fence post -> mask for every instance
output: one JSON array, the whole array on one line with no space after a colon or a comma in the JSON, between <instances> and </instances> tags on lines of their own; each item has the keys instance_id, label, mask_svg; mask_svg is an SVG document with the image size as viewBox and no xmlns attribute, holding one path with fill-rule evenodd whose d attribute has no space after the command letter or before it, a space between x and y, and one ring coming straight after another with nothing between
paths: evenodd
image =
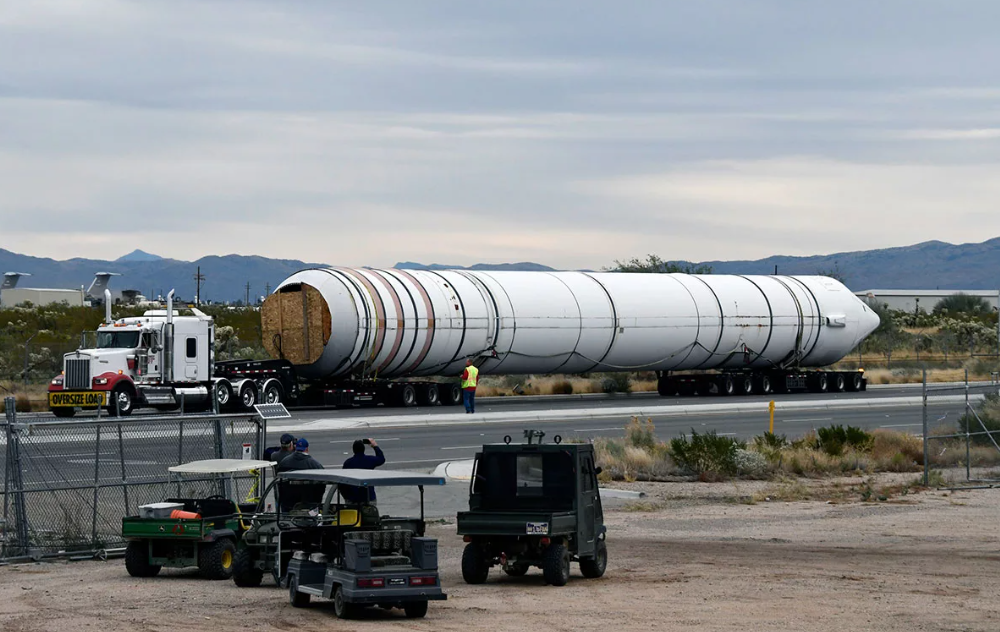
<instances>
[{"instance_id":1,"label":"fence post","mask_svg":"<svg viewBox=\"0 0 1000 632\"><path fill-rule=\"evenodd\" d=\"M971 410L969 402L969 385L968 370L966 367L965 372L965 382L964 386L965 394L965 406L964 413L966 420L966 459L967 481L971 480L971 466L970 462L971 454L971 421L969 417Z\"/></svg>"},{"instance_id":2,"label":"fence post","mask_svg":"<svg viewBox=\"0 0 1000 632\"><path fill-rule=\"evenodd\" d=\"M99 496L100 452L101 427L98 423L96 427L95 452L94 471L93 506L92 519L92 546L97 549L97 523Z\"/></svg>"},{"instance_id":3,"label":"fence post","mask_svg":"<svg viewBox=\"0 0 1000 632\"><path fill-rule=\"evenodd\" d=\"M29 551L29 532L24 495L19 433L16 427L16 402L14 397L5 397L7 428L8 450L9 457L8 464L8 469L10 473L10 486L6 495L13 495L14 509L14 517L16 525L17 543L21 555L27 555Z\"/></svg>"},{"instance_id":4,"label":"fence post","mask_svg":"<svg viewBox=\"0 0 1000 632\"><path fill-rule=\"evenodd\" d=\"M131 515L129 509L130 505L129 500L129 487L126 474L124 450L122 426L120 422L117 428L119 449L120 459L121 477L123 489L123 493L125 508L125 516Z\"/></svg>"},{"instance_id":5,"label":"fence post","mask_svg":"<svg viewBox=\"0 0 1000 632\"><path fill-rule=\"evenodd\" d=\"M224 439L225 435L221 419L216 418L214 423L215 439L215 446L216 458L220 459L224 458ZM219 489L218 493L228 498L229 496L226 486L228 479L221 477L218 482L219 484Z\"/></svg>"},{"instance_id":6,"label":"fence post","mask_svg":"<svg viewBox=\"0 0 1000 632\"><path fill-rule=\"evenodd\" d=\"M178 445L177 464L179 465L183 463L183 451L184 429L184 419L179 419L178 424L179 429L178 436ZM176 494L179 498L181 494L180 478L176 477L177 482L176 485ZM169 473L168 475L168 482L169 480Z\"/></svg>"},{"instance_id":7,"label":"fence post","mask_svg":"<svg viewBox=\"0 0 1000 632\"><path fill-rule=\"evenodd\" d=\"M929 445L928 410L927 381L927 370L925 366L923 369L922 392L922 417L923 437L924 485L925 487L929 485Z\"/></svg>"}]
</instances>

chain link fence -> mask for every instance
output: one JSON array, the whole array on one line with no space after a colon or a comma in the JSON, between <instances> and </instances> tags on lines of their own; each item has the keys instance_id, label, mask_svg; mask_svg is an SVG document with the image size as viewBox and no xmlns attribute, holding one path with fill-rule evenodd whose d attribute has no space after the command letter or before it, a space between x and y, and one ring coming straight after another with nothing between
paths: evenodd
<instances>
[{"instance_id":1,"label":"chain link fence","mask_svg":"<svg viewBox=\"0 0 1000 632\"><path fill-rule=\"evenodd\" d=\"M964 383L939 385L927 382L927 373L924 369L922 390L923 396L923 417L924 485L940 487L992 487L1000 485L1000 374L994 372L989 381L970 382L966 369Z\"/></svg>"},{"instance_id":2,"label":"chain link fence","mask_svg":"<svg viewBox=\"0 0 1000 632\"><path fill-rule=\"evenodd\" d=\"M93 555L126 545L121 536L121 517L137 514L139 505L158 502L172 496L200 497L225 493L217 478L170 478L167 467L196 460L223 458L261 458L267 423L255 415L160 416L125 420L114 418L62 421L18 417L13 406L8 406L0 432L4 445L0 454L4 475L0 524L0 560L69 555Z\"/></svg>"}]
</instances>

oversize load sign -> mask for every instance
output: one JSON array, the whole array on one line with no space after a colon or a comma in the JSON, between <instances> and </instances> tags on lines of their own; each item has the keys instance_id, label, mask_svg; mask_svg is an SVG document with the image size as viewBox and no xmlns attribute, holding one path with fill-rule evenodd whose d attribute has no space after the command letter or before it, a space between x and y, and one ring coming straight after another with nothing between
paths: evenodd
<instances>
[{"instance_id":1,"label":"oversize load sign","mask_svg":"<svg viewBox=\"0 0 1000 632\"><path fill-rule=\"evenodd\" d=\"M50 407L90 407L103 406L107 404L107 392L103 391L87 391L83 392L55 392L49 393L49 403Z\"/></svg>"}]
</instances>

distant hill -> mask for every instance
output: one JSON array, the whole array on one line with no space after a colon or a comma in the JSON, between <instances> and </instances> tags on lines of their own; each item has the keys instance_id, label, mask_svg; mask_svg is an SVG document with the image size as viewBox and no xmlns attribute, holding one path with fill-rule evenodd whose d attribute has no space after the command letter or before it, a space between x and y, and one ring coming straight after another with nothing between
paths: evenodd
<instances>
[{"instance_id":1,"label":"distant hill","mask_svg":"<svg viewBox=\"0 0 1000 632\"><path fill-rule=\"evenodd\" d=\"M393 267L397 269L430 270L447 270L451 269L466 270L497 271L554 271L555 269L545 265L529 262L510 263L498 264L477 264L467 267L455 265L435 264L423 264L412 262L399 262Z\"/></svg>"},{"instance_id":2,"label":"distant hill","mask_svg":"<svg viewBox=\"0 0 1000 632\"><path fill-rule=\"evenodd\" d=\"M134 251L115 260L117 262L124 262L157 261L163 260L163 257L145 252L139 249L134 250Z\"/></svg>"}]
</instances>

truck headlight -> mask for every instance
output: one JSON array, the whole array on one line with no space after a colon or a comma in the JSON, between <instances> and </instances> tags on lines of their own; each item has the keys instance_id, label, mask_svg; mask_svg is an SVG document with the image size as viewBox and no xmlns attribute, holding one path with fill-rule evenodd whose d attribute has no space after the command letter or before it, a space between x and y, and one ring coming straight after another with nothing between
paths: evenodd
<instances>
[{"instance_id":1,"label":"truck headlight","mask_svg":"<svg viewBox=\"0 0 1000 632\"><path fill-rule=\"evenodd\" d=\"M64 381L64 377L61 375L56 377L51 380L51 385L57 386L61 386L62 385Z\"/></svg>"},{"instance_id":2,"label":"truck headlight","mask_svg":"<svg viewBox=\"0 0 1000 632\"><path fill-rule=\"evenodd\" d=\"M110 379L106 378L94 378L93 383L95 386L98 385L107 385Z\"/></svg>"}]
</instances>

